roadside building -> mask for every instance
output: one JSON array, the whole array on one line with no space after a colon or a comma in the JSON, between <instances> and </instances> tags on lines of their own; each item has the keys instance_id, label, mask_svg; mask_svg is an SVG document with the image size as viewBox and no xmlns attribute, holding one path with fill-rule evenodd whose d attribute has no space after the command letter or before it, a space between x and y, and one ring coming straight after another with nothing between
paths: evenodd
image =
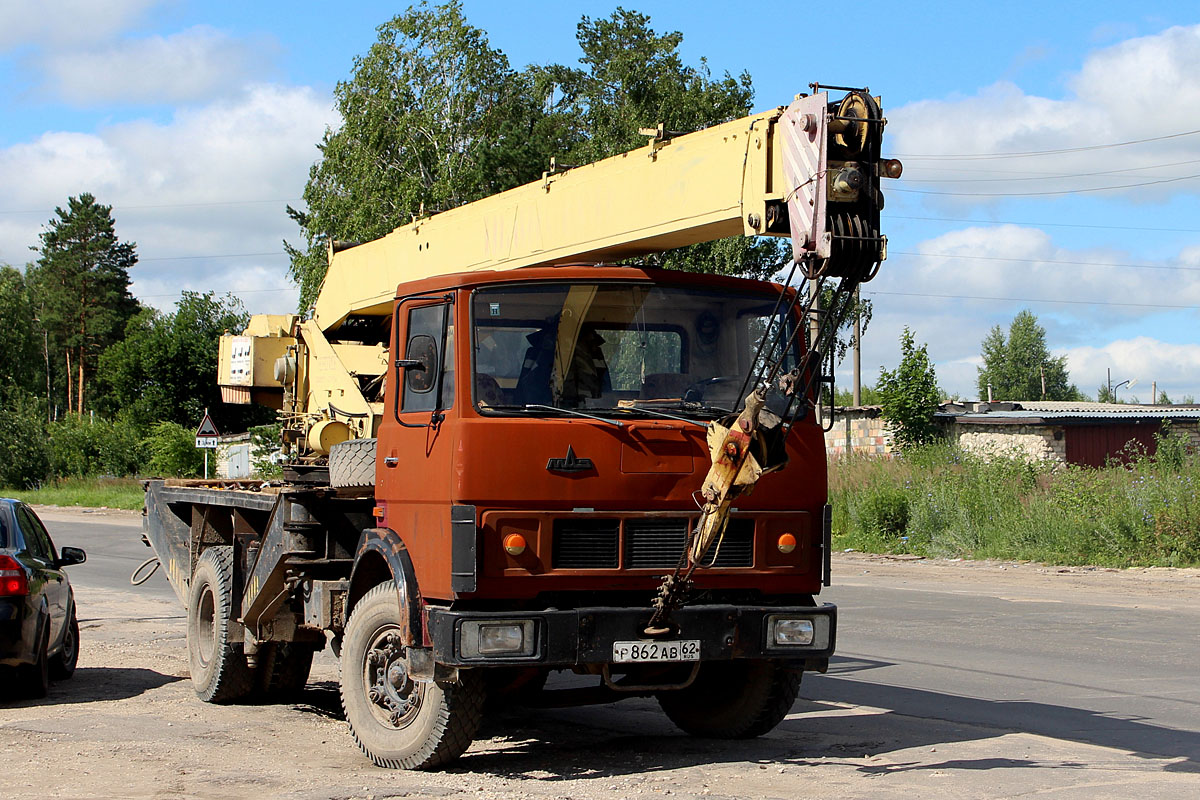
<instances>
[{"instance_id":1,"label":"roadside building","mask_svg":"<svg viewBox=\"0 0 1200 800\"><path fill-rule=\"evenodd\" d=\"M957 441L964 450L986 454L993 453L1018 454L1031 459L1101 467L1110 459L1124 460L1131 454L1130 447L1137 447L1152 455L1156 449L1155 434L1160 434L1167 423L1172 433L1186 434L1193 448L1200 448L1200 405L1143 405L1056 401L952 403L942 405L936 417L949 436Z\"/></svg>"},{"instance_id":2,"label":"roadside building","mask_svg":"<svg viewBox=\"0 0 1200 800\"><path fill-rule=\"evenodd\" d=\"M1200 449L1200 405L1150 405L1043 401L1035 402L961 402L941 404L935 418L946 435L967 451L985 454L1019 455L1027 459L1102 467L1109 459L1126 460L1131 442L1148 454L1156 452L1156 437L1167 423L1171 432L1185 435L1193 448ZM878 406L839 407L832 427L825 435L827 455L834 459L848 454L886 457L894 452L893 438Z\"/></svg>"}]
</instances>

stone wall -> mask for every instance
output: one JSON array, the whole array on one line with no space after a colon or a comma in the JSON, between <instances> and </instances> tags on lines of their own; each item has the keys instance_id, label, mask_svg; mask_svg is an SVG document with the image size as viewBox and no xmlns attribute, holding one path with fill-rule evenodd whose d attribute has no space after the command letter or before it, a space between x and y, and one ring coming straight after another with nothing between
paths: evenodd
<instances>
[{"instance_id":1,"label":"stone wall","mask_svg":"<svg viewBox=\"0 0 1200 800\"><path fill-rule=\"evenodd\" d=\"M985 455L1015 456L1030 461L1049 461L1066 462L1066 441L1064 428L1060 426L956 424L947 425L948 431L964 451Z\"/></svg>"},{"instance_id":2,"label":"stone wall","mask_svg":"<svg viewBox=\"0 0 1200 800\"><path fill-rule=\"evenodd\" d=\"M1182 421L1174 420L1170 422L1170 429L1173 434L1183 434L1187 436L1193 450L1200 451L1200 421Z\"/></svg>"},{"instance_id":3,"label":"stone wall","mask_svg":"<svg viewBox=\"0 0 1200 800\"><path fill-rule=\"evenodd\" d=\"M893 438L877 407L838 409L833 429L825 433L826 448L828 456L841 456L849 453L880 456L890 454L893 449Z\"/></svg>"}]
</instances>

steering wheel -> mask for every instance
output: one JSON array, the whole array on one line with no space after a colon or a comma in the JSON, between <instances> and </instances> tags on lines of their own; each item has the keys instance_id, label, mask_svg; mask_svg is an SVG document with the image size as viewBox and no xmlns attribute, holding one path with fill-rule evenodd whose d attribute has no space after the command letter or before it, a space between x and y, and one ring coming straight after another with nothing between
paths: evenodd
<instances>
[{"instance_id":1,"label":"steering wheel","mask_svg":"<svg viewBox=\"0 0 1200 800\"><path fill-rule=\"evenodd\" d=\"M683 396L683 400L687 402L699 402L703 400L707 389L721 384L732 383L743 379L738 376L718 376L705 379L693 383L688 387Z\"/></svg>"}]
</instances>

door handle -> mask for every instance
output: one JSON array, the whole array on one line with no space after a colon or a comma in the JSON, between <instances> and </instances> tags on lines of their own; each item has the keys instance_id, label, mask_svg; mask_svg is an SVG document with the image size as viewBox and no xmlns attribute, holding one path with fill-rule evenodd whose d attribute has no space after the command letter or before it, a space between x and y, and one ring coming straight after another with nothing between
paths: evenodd
<instances>
[{"instance_id":1,"label":"door handle","mask_svg":"<svg viewBox=\"0 0 1200 800\"><path fill-rule=\"evenodd\" d=\"M391 468L395 468L399 463L399 459L393 456L385 457L384 462L385 467Z\"/></svg>"}]
</instances>

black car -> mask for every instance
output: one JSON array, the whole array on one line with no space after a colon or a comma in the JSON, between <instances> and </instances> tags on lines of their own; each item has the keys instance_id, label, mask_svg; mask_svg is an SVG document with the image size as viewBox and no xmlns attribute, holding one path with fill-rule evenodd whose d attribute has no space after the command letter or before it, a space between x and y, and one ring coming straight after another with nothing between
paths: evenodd
<instances>
[{"instance_id":1,"label":"black car","mask_svg":"<svg viewBox=\"0 0 1200 800\"><path fill-rule=\"evenodd\" d=\"M63 567L84 562L87 557L81 548L65 547L58 553L45 527L30 508L20 501L0 497L0 667L15 669L18 673L17 689L26 697L43 697L50 679L67 679L73 674L78 659L79 631L73 592Z\"/></svg>"}]
</instances>

